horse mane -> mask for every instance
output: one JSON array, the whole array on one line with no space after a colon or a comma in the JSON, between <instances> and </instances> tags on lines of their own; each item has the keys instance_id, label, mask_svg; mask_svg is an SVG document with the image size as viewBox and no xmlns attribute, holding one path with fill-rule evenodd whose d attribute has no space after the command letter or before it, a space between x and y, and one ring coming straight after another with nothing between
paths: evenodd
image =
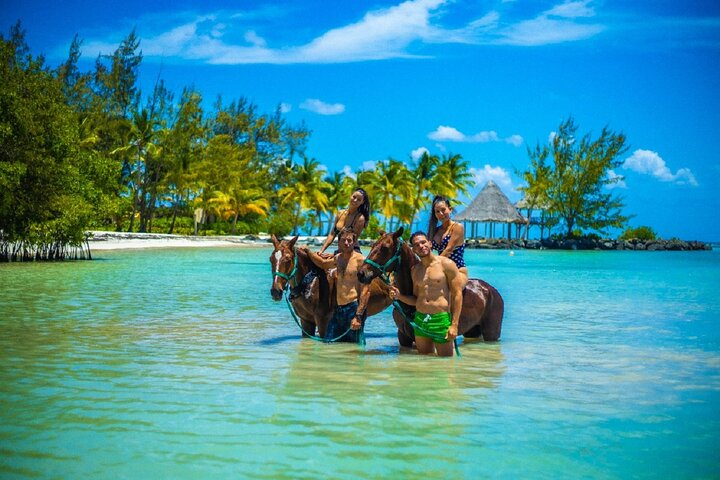
<instances>
[{"instance_id":1,"label":"horse mane","mask_svg":"<svg viewBox=\"0 0 720 480\"><path fill-rule=\"evenodd\" d=\"M400 262L395 269L395 283L402 294L411 295L413 294L413 285L411 273L412 267L416 265L419 261L408 243L403 241L400 252Z\"/></svg>"}]
</instances>

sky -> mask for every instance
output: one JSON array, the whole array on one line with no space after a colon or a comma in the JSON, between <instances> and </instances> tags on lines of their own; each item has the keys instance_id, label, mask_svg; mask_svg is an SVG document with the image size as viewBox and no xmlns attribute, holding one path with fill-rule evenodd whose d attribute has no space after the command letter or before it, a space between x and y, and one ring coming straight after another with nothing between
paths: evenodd
<instances>
[{"instance_id":1,"label":"sky","mask_svg":"<svg viewBox=\"0 0 720 480\"><path fill-rule=\"evenodd\" d=\"M185 86L201 91L209 109L220 95L225 103L245 96L267 114L280 107L289 125L304 123L312 132L306 153L332 172L343 170L349 173L392 158L410 163L425 151L438 155L458 154L470 163L475 183L466 204L492 179L512 201L520 200L521 172L529 165L528 148L547 143L562 122L572 115L581 135L598 136L603 127L626 134L629 148L621 158L623 165L609 173L623 177L612 192L623 197L630 227L651 226L661 237L720 242L720 198L717 179L720 174L720 4L717 0L565 1L508 0L244 1L68 1L0 0L0 26L5 37L16 20L21 20L31 52L44 55L52 67L65 60L74 35L82 39L81 69L90 71L98 54L111 54L134 28L144 57L140 73L140 88L148 94L159 76L178 97Z\"/></svg>"}]
</instances>

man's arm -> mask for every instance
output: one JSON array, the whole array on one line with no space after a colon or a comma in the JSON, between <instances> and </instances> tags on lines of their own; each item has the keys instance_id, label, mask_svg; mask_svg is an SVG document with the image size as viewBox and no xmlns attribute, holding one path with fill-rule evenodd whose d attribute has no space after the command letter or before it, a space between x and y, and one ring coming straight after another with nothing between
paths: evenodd
<instances>
[{"instance_id":1,"label":"man's arm","mask_svg":"<svg viewBox=\"0 0 720 480\"><path fill-rule=\"evenodd\" d=\"M394 286L389 286L390 292L390 296L393 300L395 299L399 300L404 303L411 306L416 306L417 302L418 294L418 286L419 282L415 277L415 268L414 266L412 271L413 287L413 295L409 295L401 294L398 288Z\"/></svg>"},{"instance_id":2,"label":"man's arm","mask_svg":"<svg viewBox=\"0 0 720 480\"><path fill-rule=\"evenodd\" d=\"M452 340L458 335L459 321L462 309L463 293L462 295L463 284L463 280L455 263L451 260L443 261L443 267L448 283L450 295L451 325L446 336L447 340Z\"/></svg>"},{"instance_id":3,"label":"man's arm","mask_svg":"<svg viewBox=\"0 0 720 480\"><path fill-rule=\"evenodd\" d=\"M332 222L331 227L326 239L318 253L322 254L332 243L336 239L335 226L337 223L339 215L336 215Z\"/></svg>"},{"instance_id":4,"label":"man's arm","mask_svg":"<svg viewBox=\"0 0 720 480\"><path fill-rule=\"evenodd\" d=\"M351 323L351 327L353 330L357 330L362 327L361 319L365 316L370 296L370 284L362 284L358 282L359 287L358 304L356 311L355 318L354 316Z\"/></svg>"},{"instance_id":5,"label":"man's arm","mask_svg":"<svg viewBox=\"0 0 720 480\"><path fill-rule=\"evenodd\" d=\"M302 246L304 247L298 247L303 249L307 254L310 259L315 265L324 270L328 270L332 268L336 267L336 261L335 256L327 257L322 256L312 251L308 247Z\"/></svg>"}]
</instances>

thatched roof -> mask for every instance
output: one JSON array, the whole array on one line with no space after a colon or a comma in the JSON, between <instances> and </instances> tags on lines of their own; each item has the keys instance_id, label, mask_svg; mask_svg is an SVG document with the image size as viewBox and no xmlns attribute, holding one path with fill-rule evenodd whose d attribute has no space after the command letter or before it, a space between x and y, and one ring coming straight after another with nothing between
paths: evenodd
<instances>
[{"instance_id":1,"label":"thatched roof","mask_svg":"<svg viewBox=\"0 0 720 480\"><path fill-rule=\"evenodd\" d=\"M491 179L465 210L453 218L458 221L509 223L525 223L525 219L519 214L516 208L512 205L507 197Z\"/></svg>"}]
</instances>

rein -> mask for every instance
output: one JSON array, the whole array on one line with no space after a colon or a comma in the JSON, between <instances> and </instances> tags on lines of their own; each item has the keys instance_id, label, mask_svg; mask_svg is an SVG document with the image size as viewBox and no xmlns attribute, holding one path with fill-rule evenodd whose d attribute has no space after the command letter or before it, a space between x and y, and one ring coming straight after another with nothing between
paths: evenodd
<instances>
[{"instance_id":1,"label":"rein","mask_svg":"<svg viewBox=\"0 0 720 480\"><path fill-rule=\"evenodd\" d=\"M289 298L290 292L290 284L294 279L297 272L298 260L297 250L295 250L294 259L294 263L292 271L288 274L277 271L273 272L273 275L282 278L286 280L286 284L283 290L285 294L284 296L290 312L293 319L306 337L316 341L329 343L334 342L343 337L352 330L351 326L342 334L332 339L327 339L311 334L305 330L300 322ZM365 346L365 337L363 331L360 332L361 345ZM297 285L297 280L293 281Z\"/></svg>"},{"instance_id":2,"label":"rein","mask_svg":"<svg viewBox=\"0 0 720 480\"><path fill-rule=\"evenodd\" d=\"M390 285L387 268L397 259L397 264L396 269L401 265L401 248L403 244L403 239L398 237L398 242L395 254L382 266L376 262L368 258L366 258L364 262L376 268L381 272L380 277L387 285ZM415 323L412 319L407 316L402 306L397 299L393 299L392 306L399 311L405 320L409 323L412 328L420 331L434 341L441 341L446 339L443 337L439 337L427 331ZM458 346L456 337L453 341L456 354L459 358L461 355Z\"/></svg>"}]
</instances>

